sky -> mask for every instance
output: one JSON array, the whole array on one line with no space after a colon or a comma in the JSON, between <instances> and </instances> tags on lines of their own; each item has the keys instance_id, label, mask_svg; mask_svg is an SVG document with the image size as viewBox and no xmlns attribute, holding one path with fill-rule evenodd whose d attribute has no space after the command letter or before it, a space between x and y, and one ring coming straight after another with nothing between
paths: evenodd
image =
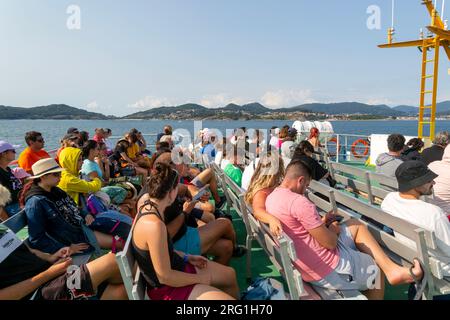
<instances>
[{"instance_id":1,"label":"sky","mask_svg":"<svg viewBox=\"0 0 450 320\"><path fill-rule=\"evenodd\" d=\"M198 103L211 108L222 107L229 103L243 104L257 101L270 108L289 107L305 103L357 101L370 104L417 105L419 98L421 53L415 48L379 49L377 45L386 42L386 30L391 24L391 0L277 0L131 0L127 1L101 0L0 0L0 105L27 107L62 103L96 112L120 116L160 106ZM428 13L420 0L396 0L395 5L395 17L396 41L418 39L420 29L431 23ZM439 101L450 100L449 60L441 54ZM380 29L368 28L367 21L372 22L373 12L367 12L372 5L380 8ZM450 2L444 16L450 17Z\"/></svg>"}]
</instances>

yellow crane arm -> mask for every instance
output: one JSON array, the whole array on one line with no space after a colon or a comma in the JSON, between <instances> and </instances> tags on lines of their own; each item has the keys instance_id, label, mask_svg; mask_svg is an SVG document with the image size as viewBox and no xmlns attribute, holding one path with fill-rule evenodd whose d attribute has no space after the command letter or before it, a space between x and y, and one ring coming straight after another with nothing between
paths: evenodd
<instances>
[{"instance_id":1,"label":"yellow crane arm","mask_svg":"<svg viewBox=\"0 0 450 320\"><path fill-rule=\"evenodd\" d=\"M422 40L416 40L400 42L395 42L390 44L386 44L378 45L379 48L391 48L410 47L422 47L424 43L424 42L423 38Z\"/></svg>"}]
</instances>

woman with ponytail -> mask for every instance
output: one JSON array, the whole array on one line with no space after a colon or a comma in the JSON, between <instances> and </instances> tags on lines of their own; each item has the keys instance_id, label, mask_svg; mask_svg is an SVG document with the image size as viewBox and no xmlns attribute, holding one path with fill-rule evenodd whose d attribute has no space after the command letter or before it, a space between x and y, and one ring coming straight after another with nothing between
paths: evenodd
<instances>
[{"instance_id":1,"label":"woman with ponytail","mask_svg":"<svg viewBox=\"0 0 450 320\"><path fill-rule=\"evenodd\" d=\"M320 132L316 127L312 127L310 131L310 135L308 139L308 142L313 146L316 151L321 147L323 147L320 142L320 138L319 140L320 134Z\"/></svg>"},{"instance_id":2,"label":"woman with ponytail","mask_svg":"<svg viewBox=\"0 0 450 320\"><path fill-rule=\"evenodd\" d=\"M179 174L167 164L157 163L154 172L147 180L148 198L139 208L132 236L132 246L134 255L142 273L148 285L148 296L153 300L221 300L238 298L239 292L234 269L219 264L197 255L190 255L174 250L172 242L165 224L164 212L176 199L178 190Z\"/></svg>"}]
</instances>

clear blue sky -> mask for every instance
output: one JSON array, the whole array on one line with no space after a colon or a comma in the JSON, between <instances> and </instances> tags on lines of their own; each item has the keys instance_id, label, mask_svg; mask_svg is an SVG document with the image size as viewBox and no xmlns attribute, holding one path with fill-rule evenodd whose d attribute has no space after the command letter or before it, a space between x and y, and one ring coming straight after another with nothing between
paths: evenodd
<instances>
[{"instance_id":1,"label":"clear blue sky","mask_svg":"<svg viewBox=\"0 0 450 320\"><path fill-rule=\"evenodd\" d=\"M118 1L108 0L0 0L0 104L26 107L56 103L62 103L108 114L122 115L153 107L193 102L212 107L220 107L230 102L243 103L258 101L270 107L287 107L313 101L324 102L357 101L374 104L383 103L391 105L407 104L416 105L419 98L420 52L414 48L379 50L376 45L386 41L386 30L391 24L391 0L279 0L150 0ZM419 28L428 25L430 20L420 0L396 0L396 27L398 40L418 39ZM449 100L450 77L447 70L450 66L446 56L442 54L439 100ZM81 10L81 30L70 30L65 26L69 15L65 12L70 4L77 4ZM365 12L370 5L378 5L381 9L381 30L369 30L365 24L369 15ZM450 17L449 3L446 15Z\"/></svg>"}]
</instances>

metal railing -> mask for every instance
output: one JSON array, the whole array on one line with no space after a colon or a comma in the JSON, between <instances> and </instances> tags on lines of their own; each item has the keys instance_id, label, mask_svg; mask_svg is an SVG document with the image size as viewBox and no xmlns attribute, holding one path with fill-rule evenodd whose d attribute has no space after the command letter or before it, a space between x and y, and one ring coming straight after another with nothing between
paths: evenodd
<instances>
[{"instance_id":1,"label":"metal railing","mask_svg":"<svg viewBox=\"0 0 450 320\"><path fill-rule=\"evenodd\" d=\"M327 135L322 143L325 147L325 151L331 156L332 160L338 163L341 162L358 162L365 163L370 156L370 137L365 135L343 134L333 134L331 135Z\"/></svg>"}]
</instances>

